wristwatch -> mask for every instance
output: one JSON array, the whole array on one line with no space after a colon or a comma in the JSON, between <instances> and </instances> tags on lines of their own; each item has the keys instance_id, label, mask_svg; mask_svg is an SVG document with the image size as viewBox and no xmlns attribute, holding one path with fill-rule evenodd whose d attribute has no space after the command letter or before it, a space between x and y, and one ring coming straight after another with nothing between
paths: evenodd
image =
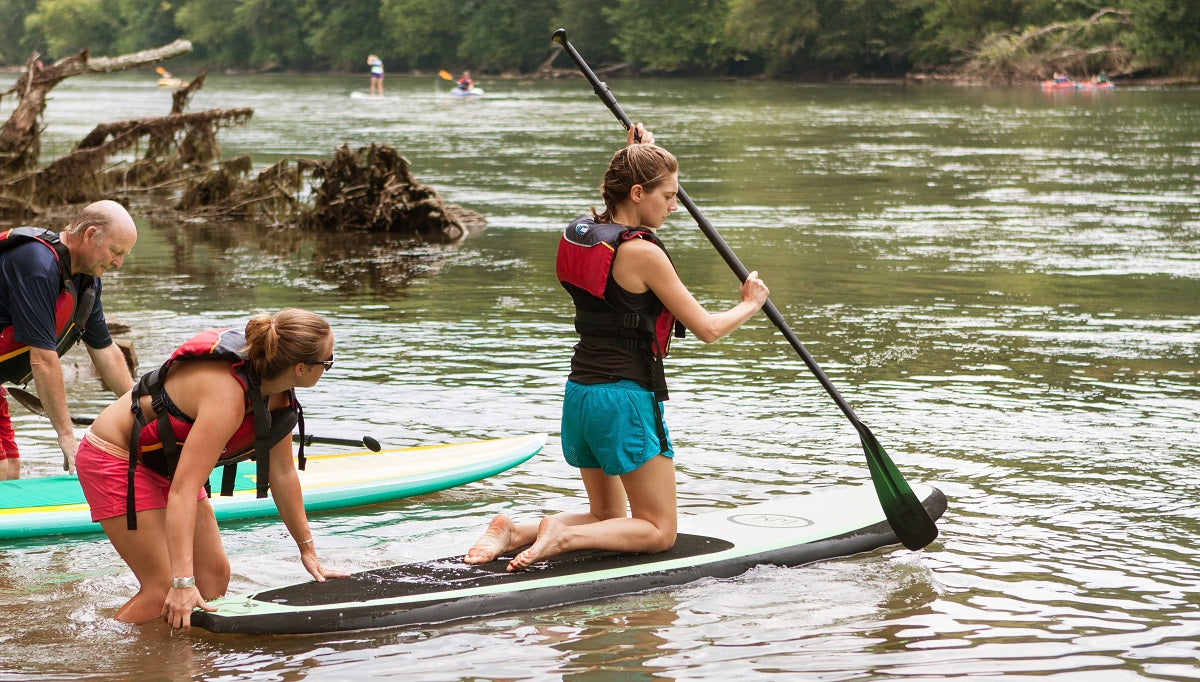
<instances>
[{"instance_id":1,"label":"wristwatch","mask_svg":"<svg viewBox=\"0 0 1200 682\"><path fill-rule=\"evenodd\" d=\"M173 577L171 581L171 589L187 589L195 586L195 577Z\"/></svg>"}]
</instances>

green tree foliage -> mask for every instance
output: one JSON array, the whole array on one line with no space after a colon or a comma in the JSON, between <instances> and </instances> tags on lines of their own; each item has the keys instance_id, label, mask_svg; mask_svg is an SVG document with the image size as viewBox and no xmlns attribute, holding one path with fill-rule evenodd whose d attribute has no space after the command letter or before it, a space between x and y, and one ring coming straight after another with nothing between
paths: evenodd
<instances>
[{"instance_id":1,"label":"green tree foliage","mask_svg":"<svg viewBox=\"0 0 1200 682\"><path fill-rule=\"evenodd\" d=\"M612 5L611 0L560 0L558 12L553 23L555 28L566 28L569 41L590 63L601 64L611 64L623 61L624 57L616 45L616 31L604 10ZM561 65L569 64L569 60L562 58Z\"/></svg>"},{"instance_id":2,"label":"green tree foliage","mask_svg":"<svg viewBox=\"0 0 1200 682\"><path fill-rule=\"evenodd\" d=\"M472 68L486 67L489 71L530 71L544 61L551 49L551 27L557 7L555 0L490 0L479 4L468 15L457 54Z\"/></svg>"},{"instance_id":3,"label":"green tree foliage","mask_svg":"<svg viewBox=\"0 0 1200 682\"><path fill-rule=\"evenodd\" d=\"M43 49L40 43L40 34L26 30L26 17L36 9L37 0L0 0L0 63L16 64L25 61L32 53Z\"/></svg>"},{"instance_id":4,"label":"green tree foliage","mask_svg":"<svg viewBox=\"0 0 1200 682\"><path fill-rule=\"evenodd\" d=\"M911 48L911 37L920 25L920 13L896 0L819 0L818 5L821 26L815 37L813 58L822 71L838 74L864 70L874 72L893 72L906 70L908 63L907 54Z\"/></svg>"},{"instance_id":5,"label":"green tree foliage","mask_svg":"<svg viewBox=\"0 0 1200 682\"><path fill-rule=\"evenodd\" d=\"M530 72L552 54L549 37L554 28L565 27L572 42L595 65L626 63L642 73L705 74L765 74L771 77L834 77L849 74L888 74L949 67L1026 75L1045 68L1051 61L1119 65L1124 74L1133 69L1200 74L1200 0L0 0L0 64L21 64L35 51L52 60L86 48L96 55L118 54L159 46L181 37L191 40L196 51L180 61L202 68L362 70L366 54L380 54L391 71L470 68L482 72ZM1059 41L1073 56L1053 57Z\"/></svg>"},{"instance_id":6,"label":"green tree foliage","mask_svg":"<svg viewBox=\"0 0 1200 682\"><path fill-rule=\"evenodd\" d=\"M688 73L716 70L732 57L733 51L725 37L724 26L730 12L731 0L621 0L604 13L616 29L616 45L630 63L647 71Z\"/></svg>"},{"instance_id":7,"label":"green tree foliage","mask_svg":"<svg viewBox=\"0 0 1200 682\"><path fill-rule=\"evenodd\" d=\"M1129 42L1141 62L1175 72L1188 72L1194 75L1200 75L1200 3L1195 0L1127 0L1123 4L1131 11L1135 28Z\"/></svg>"},{"instance_id":8,"label":"green tree foliage","mask_svg":"<svg viewBox=\"0 0 1200 682\"><path fill-rule=\"evenodd\" d=\"M40 33L44 38L47 57L58 58L87 49L94 55L110 55L114 53L114 44L122 29L117 0L40 0L35 11L26 17L26 29Z\"/></svg>"},{"instance_id":9,"label":"green tree foliage","mask_svg":"<svg viewBox=\"0 0 1200 682\"><path fill-rule=\"evenodd\" d=\"M439 69L457 64L457 51L466 12L466 0L443 0L436 2L429 0L382 0L380 14L383 36L388 49L381 47L373 50L386 60L386 55L392 54L403 60L408 67Z\"/></svg>"},{"instance_id":10,"label":"green tree foliage","mask_svg":"<svg viewBox=\"0 0 1200 682\"><path fill-rule=\"evenodd\" d=\"M306 39L325 18L320 15L317 0L242 0L234 12L235 22L246 28L252 44L250 58L254 63L269 67L294 68L307 68L324 66L319 56L313 54L307 44Z\"/></svg>"},{"instance_id":11,"label":"green tree foliage","mask_svg":"<svg viewBox=\"0 0 1200 682\"><path fill-rule=\"evenodd\" d=\"M345 2L338 0L323 0L319 5L317 11L318 20L306 40L314 59L318 59L329 67L340 70L364 68L366 54L374 53L383 56L393 54L385 42L383 29L380 20L381 3L377 0L358 0L354 2Z\"/></svg>"},{"instance_id":12,"label":"green tree foliage","mask_svg":"<svg viewBox=\"0 0 1200 682\"><path fill-rule=\"evenodd\" d=\"M743 58L760 61L766 74L773 77L818 73L836 75L865 70L873 72L899 72L907 68L912 36L919 26L920 12L910 5L892 0L736 0L726 25L727 38Z\"/></svg>"},{"instance_id":13,"label":"green tree foliage","mask_svg":"<svg viewBox=\"0 0 1200 682\"><path fill-rule=\"evenodd\" d=\"M735 0L726 25L727 39L731 47L738 51L738 58L755 60L762 63L766 74L773 78L797 73L803 70L820 29L820 16L816 0Z\"/></svg>"},{"instance_id":14,"label":"green tree foliage","mask_svg":"<svg viewBox=\"0 0 1200 682\"><path fill-rule=\"evenodd\" d=\"M164 45L180 37L180 33L174 22L175 8L168 0L115 0L116 16L122 27L115 39L113 45L114 52L120 54L132 52L156 46Z\"/></svg>"},{"instance_id":15,"label":"green tree foliage","mask_svg":"<svg viewBox=\"0 0 1200 682\"><path fill-rule=\"evenodd\" d=\"M1022 0L901 0L920 13L922 19L915 35L918 45L913 52L913 59L921 66L935 66L966 60L972 53L974 48L989 34L999 33L1014 27L1023 25Z\"/></svg>"},{"instance_id":16,"label":"green tree foliage","mask_svg":"<svg viewBox=\"0 0 1200 682\"><path fill-rule=\"evenodd\" d=\"M247 65L251 64L252 45L249 30L231 20L241 0L188 0L182 3L176 13L175 22L182 35L191 41L195 51L193 58L211 68L218 68Z\"/></svg>"}]
</instances>

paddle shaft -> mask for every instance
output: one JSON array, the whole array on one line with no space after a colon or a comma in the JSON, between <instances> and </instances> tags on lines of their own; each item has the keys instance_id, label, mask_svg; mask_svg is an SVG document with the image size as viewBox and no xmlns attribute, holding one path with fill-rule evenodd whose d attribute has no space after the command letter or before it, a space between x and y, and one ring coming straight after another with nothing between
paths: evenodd
<instances>
[{"instance_id":1,"label":"paddle shaft","mask_svg":"<svg viewBox=\"0 0 1200 682\"><path fill-rule=\"evenodd\" d=\"M892 462L870 429L862 422L787 324L769 298L763 305L764 312L802 359L858 432L866 455L869 469L888 519L900 540L911 549L919 549L936 538L937 530L932 520ZM553 40L561 46L591 84L595 93L627 130L633 126L632 120L626 115L605 83L600 80L566 37L565 29L559 28L553 35ZM741 281L745 281L749 272L736 255L683 189L678 187L677 197L718 252Z\"/></svg>"},{"instance_id":2,"label":"paddle shaft","mask_svg":"<svg viewBox=\"0 0 1200 682\"><path fill-rule=\"evenodd\" d=\"M307 445L316 443L362 447L378 452L381 448L379 442L371 436L365 436L358 440L318 436L306 433L302 440L299 434L294 434L293 441ZM40 416L47 416L43 405L38 397L22 389L11 387L7 391L30 411ZM84 426L91 425L95 419L91 417L78 417L72 416L71 420L73 424Z\"/></svg>"}]
</instances>

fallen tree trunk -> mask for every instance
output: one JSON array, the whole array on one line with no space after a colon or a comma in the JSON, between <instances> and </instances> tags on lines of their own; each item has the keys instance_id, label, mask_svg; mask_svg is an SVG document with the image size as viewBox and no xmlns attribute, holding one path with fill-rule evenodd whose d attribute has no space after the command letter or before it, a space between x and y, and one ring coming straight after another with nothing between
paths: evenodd
<instances>
[{"instance_id":1,"label":"fallen tree trunk","mask_svg":"<svg viewBox=\"0 0 1200 682\"><path fill-rule=\"evenodd\" d=\"M48 66L42 64L35 54L26 64L24 71L12 88L0 93L0 97L16 95L17 103L13 112L0 130L0 178L29 170L36 166L40 152L40 123L46 104L46 96L58 83L69 77L86 73L104 73L120 71L162 61L192 51L191 42L184 40L178 40L170 44L157 48L115 57L90 58L87 50L59 60Z\"/></svg>"},{"instance_id":2,"label":"fallen tree trunk","mask_svg":"<svg viewBox=\"0 0 1200 682\"><path fill-rule=\"evenodd\" d=\"M70 152L42 168L29 171L0 182L0 192L9 196L36 196L41 207L87 202L119 190L133 190L170 179L189 167L204 169L219 156L213 126L221 124L242 124L253 115L253 108L235 109L213 109L199 112L175 113L157 118L137 119L100 124ZM144 158L129 165L105 170L110 157L131 148L145 137L151 137L151 149ZM180 132L186 133L176 148L170 150L170 141Z\"/></svg>"}]
</instances>

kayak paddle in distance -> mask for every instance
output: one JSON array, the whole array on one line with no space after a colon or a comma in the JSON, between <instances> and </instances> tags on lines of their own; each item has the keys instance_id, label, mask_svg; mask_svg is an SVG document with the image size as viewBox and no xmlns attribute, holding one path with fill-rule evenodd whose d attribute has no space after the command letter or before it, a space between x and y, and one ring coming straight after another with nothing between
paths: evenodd
<instances>
[{"instance_id":1,"label":"kayak paddle in distance","mask_svg":"<svg viewBox=\"0 0 1200 682\"><path fill-rule=\"evenodd\" d=\"M923 548L937 537L938 531L934 522L870 429L862 422L787 324L773 303L768 298L762 309L799 355L858 432L865 452L869 471L878 497L888 522L904 546L913 551ZM558 28L551 39L561 46L593 87L595 93L627 130L633 125L604 82L600 81L575 48L566 38L566 28ZM677 197L708 239L740 280L744 282L749 272L681 186L678 190Z\"/></svg>"}]
</instances>

